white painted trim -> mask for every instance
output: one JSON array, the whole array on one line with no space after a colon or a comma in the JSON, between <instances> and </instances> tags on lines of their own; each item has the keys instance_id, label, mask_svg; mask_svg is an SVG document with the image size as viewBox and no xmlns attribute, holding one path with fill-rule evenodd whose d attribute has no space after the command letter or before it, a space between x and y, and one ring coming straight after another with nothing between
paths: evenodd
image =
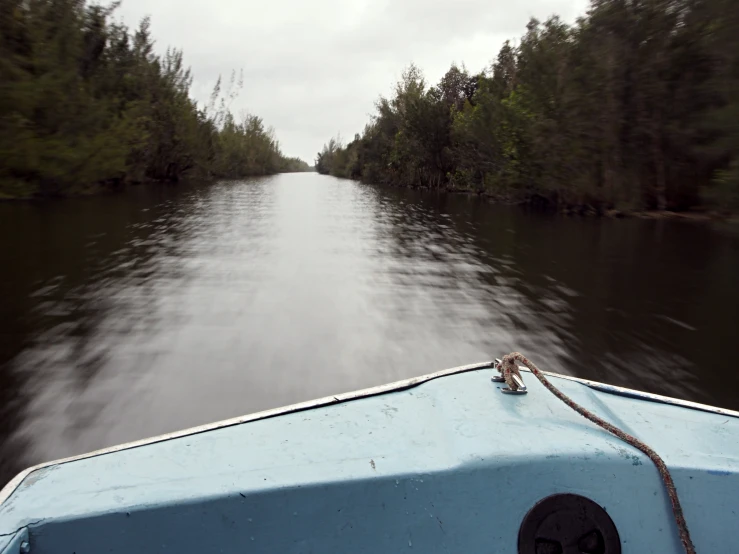
<instances>
[{"instance_id":1,"label":"white painted trim","mask_svg":"<svg viewBox=\"0 0 739 554\"><path fill-rule=\"evenodd\" d=\"M739 418L739 411L731 410L694 402L674 398L617 386L555 373L542 371L546 375L578 382L605 393L611 393L673 405ZM522 367L518 368L523 371L530 372L527 368Z\"/></svg>"},{"instance_id":2,"label":"white painted trim","mask_svg":"<svg viewBox=\"0 0 739 554\"><path fill-rule=\"evenodd\" d=\"M379 386L268 410L186 429L149 438L110 447L75 456L43 463L26 469L10 480L0 492L0 505L7 500L28 475L39 469L103 455L205 432L249 422L307 410L401 390L407 389L438 378L481 369L492 368L493 361L457 367L417 377ZM542 372L549 376L571 380L602 391L623 394L648 400L711 412L739 418L739 412L629 389L550 372ZM521 370L528 372L523 366Z\"/></svg>"},{"instance_id":3,"label":"white painted trim","mask_svg":"<svg viewBox=\"0 0 739 554\"><path fill-rule=\"evenodd\" d=\"M116 452L227 427L253 421L330 405L413 387L436 378L474 370L492 367L493 362L487 362L458 367L418 377L361 390L323 398L264 411L194 427L141 440L122 444L71 457L38 464L23 471L8 482L0 492L0 504L6 501L25 478L31 473L37 470L48 467Z\"/></svg>"}]
</instances>

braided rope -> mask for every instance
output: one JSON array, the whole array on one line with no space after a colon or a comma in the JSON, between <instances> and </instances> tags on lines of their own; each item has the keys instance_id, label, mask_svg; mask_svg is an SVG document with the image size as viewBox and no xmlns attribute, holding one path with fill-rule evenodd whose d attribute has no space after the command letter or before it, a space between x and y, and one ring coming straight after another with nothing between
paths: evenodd
<instances>
[{"instance_id":1,"label":"braided rope","mask_svg":"<svg viewBox=\"0 0 739 554\"><path fill-rule=\"evenodd\" d=\"M546 388L571 408L584 417L647 455L655 465L663 481L670 499L681 542L687 554L695 554L695 549L692 542L679 500L676 488L670 473L664 461L654 450L638 439L597 416L581 406L556 388L544 375L535 364L518 352L514 352L503 357L501 363L496 366L508 385L513 390L517 390L518 386L511 375L521 376L515 360L528 368Z\"/></svg>"}]
</instances>

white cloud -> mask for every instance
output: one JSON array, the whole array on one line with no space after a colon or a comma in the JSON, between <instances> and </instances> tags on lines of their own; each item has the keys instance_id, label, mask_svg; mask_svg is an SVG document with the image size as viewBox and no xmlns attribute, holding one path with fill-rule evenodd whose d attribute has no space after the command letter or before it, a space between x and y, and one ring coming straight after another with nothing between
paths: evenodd
<instances>
[{"instance_id":1,"label":"white cloud","mask_svg":"<svg viewBox=\"0 0 739 554\"><path fill-rule=\"evenodd\" d=\"M244 109L263 117L266 123L274 127L284 153L299 156L310 162L326 140L338 132L349 139L362 130L378 96L389 92L405 66L412 61L424 70L428 81L435 84L453 62L464 63L472 71L479 71L492 61L504 40L520 38L530 17L544 19L555 12L568 22L585 12L587 0L399 0L390 1L350 0L211 0L126 0L116 14L133 28L144 15L152 16L152 32L161 53L170 45L182 49L195 77L192 93L200 101L205 103L219 73L227 77L233 69L244 69L244 88L232 108L237 113Z\"/></svg>"}]
</instances>

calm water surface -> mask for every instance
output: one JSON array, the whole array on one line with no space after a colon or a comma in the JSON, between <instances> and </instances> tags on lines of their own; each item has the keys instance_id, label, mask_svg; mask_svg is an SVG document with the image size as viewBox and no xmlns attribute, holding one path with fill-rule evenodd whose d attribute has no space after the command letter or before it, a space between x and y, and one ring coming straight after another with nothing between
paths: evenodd
<instances>
[{"instance_id":1,"label":"calm water surface","mask_svg":"<svg viewBox=\"0 0 739 554\"><path fill-rule=\"evenodd\" d=\"M311 174L297 174L207 186L137 188L124 195L69 200L43 204L0 204L0 485L25 466L211 421L489 359L521 349L546 369L739 410L739 237L703 225L670 221L570 219L490 205L475 198L378 188Z\"/></svg>"}]
</instances>

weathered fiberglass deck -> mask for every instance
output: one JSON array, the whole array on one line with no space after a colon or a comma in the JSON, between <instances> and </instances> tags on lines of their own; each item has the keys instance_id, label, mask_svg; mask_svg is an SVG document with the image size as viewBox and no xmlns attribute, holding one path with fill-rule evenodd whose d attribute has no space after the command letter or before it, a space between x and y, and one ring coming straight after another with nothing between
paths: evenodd
<instances>
[{"instance_id":1,"label":"weathered fiberglass deck","mask_svg":"<svg viewBox=\"0 0 739 554\"><path fill-rule=\"evenodd\" d=\"M25 551L40 554L249 552L314 553L460 552L516 553L520 521L539 500L552 494L569 492L588 497L606 509L618 529L623 553L681 553L667 494L650 459L574 413L526 373L529 395L504 396L490 380L492 369L471 366L394 386L353 394L237 420L216 426L35 469L10 483L0 494L0 553L7 554ZM735 537L739 514L739 419L734 412L705 410L629 397L563 377L551 380L574 400L648 443L665 459L673 475L697 552L708 554L739 551Z\"/></svg>"}]
</instances>

